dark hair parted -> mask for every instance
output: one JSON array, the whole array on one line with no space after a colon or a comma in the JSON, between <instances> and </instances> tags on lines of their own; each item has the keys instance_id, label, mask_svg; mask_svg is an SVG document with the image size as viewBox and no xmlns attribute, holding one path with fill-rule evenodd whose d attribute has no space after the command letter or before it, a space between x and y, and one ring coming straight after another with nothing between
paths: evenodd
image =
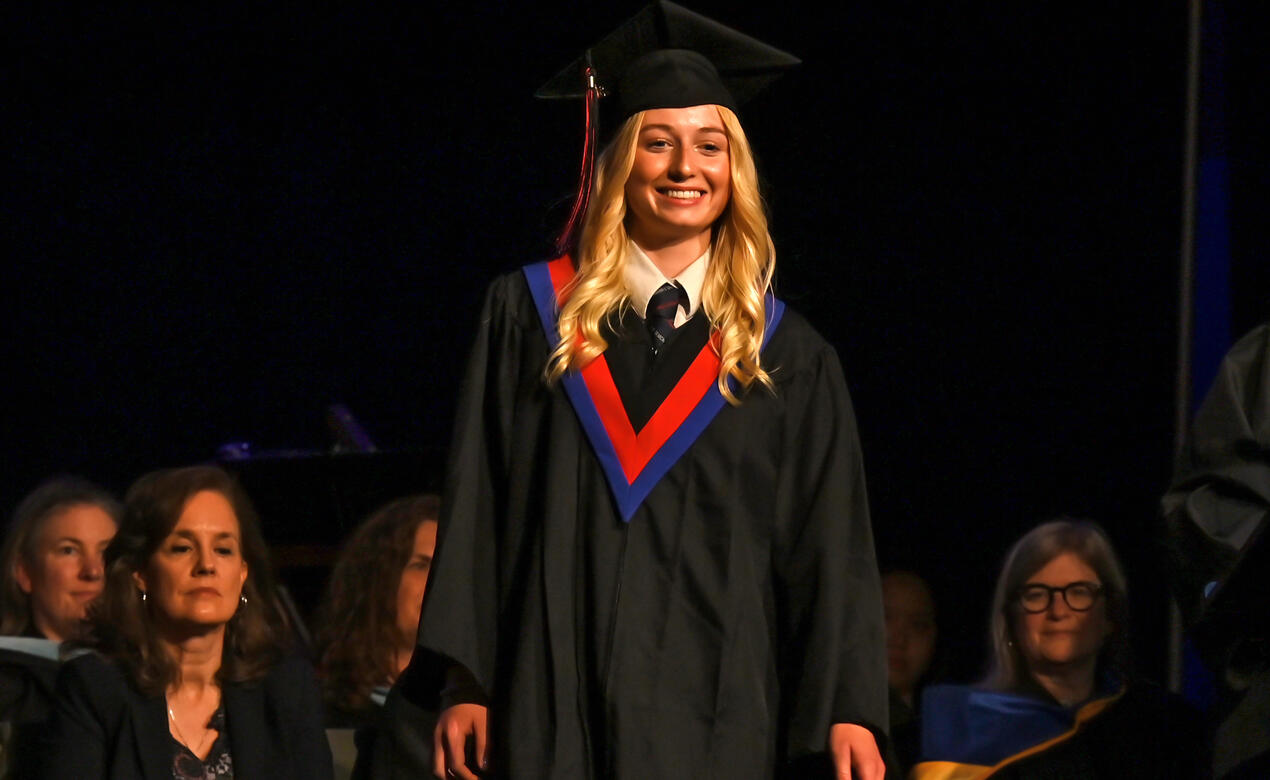
<instances>
[{"instance_id":1,"label":"dark hair parted","mask_svg":"<svg viewBox=\"0 0 1270 780\"><path fill-rule=\"evenodd\" d=\"M241 592L247 600L227 623L222 660L217 676L219 682L245 682L260 679L280 658L290 637L285 619L279 609L268 553L253 506L235 479L217 466L196 466L151 472L137 480L127 492L119 530L105 552L105 590L89 611L89 634L85 644L124 666L141 692L156 696L178 681L179 669L161 642L154 610L155 600L143 601L133 573L146 571L156 551L173 530L189 500L204 490L218 493L227 499L238 521L241 550L249 571Z\"/></svg>"},{"instance_id":2,"label":"dark hair parted","mask_svg":"<svg viewBox=\"0 0 1270 780\"><path fill-rule=\"evenodd\" d=\"M990 638L993 654L987 680L988 685L1005 690L1018 689L1027 677L1028 669L1015 637L1015 625L1021 609L1015 596L1029 578L1062 553L1072 553L1095 571L1102 585L1107 619L1114 629L1099 653L1097 671L1111 673L1122 678L1129 674L1128 628L1129 608L1126 580L1121 565L1105 532L1093 521L1065 517L1035 527L1017 541L1007 555L995 587L990 621Z\"/></svg>"},{"instance_id":3,"label":"dark hair parted","mask_svg":"<svg viewBox=\"0 0 1270 780\"><path fill-rule=\"evenodd\" d=\"M332 707L352 712L368 707L373 688L392 681L396 674L395 651L399 644L396 625L396 600L402 573L412 554L415 534L421 523L438 520L440 501L436 495L426 494L397 499L377 510L357 528L348 540L332 572L326 596L318 614L318 646L322 648L321 665L325 698Z\"/></svg>"},{"instance_id":4,"label":"dark hair parted","mask_svg":"<svg viewBox=\"0 0 1270 780\"><path fill-rule=\"evenodd\" d=\"M75 476L59 476L47 480L30 493L20 502L11 518L0 559L3 566L0 583L0 635L12 636L30 634L34 629L29 595L22 591L17 582L17 570L20 562L30 568L35 567L35 546L41 528L45 522L61 512L76 506L86 505L99 507L118 523L120 515L120 504L108 491L85 479Z\"/></svg>"}]
</instances>

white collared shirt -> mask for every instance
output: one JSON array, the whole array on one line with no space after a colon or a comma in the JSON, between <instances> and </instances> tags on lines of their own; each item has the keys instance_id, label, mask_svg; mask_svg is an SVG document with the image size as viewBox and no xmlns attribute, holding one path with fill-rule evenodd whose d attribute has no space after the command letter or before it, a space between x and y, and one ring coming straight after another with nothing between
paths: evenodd
<instances>
[{"instance_id":1,"label":"white collared shirt","mask_svg":"<svg viewBox=\"0 0 1270 780\"><path fill-rule=\"evenodd\" d=\"M640 318L645 317L649 300L663 284L673 281L678 282L687 294L689 305L687 313L681 307L676 310L675 327L679 327L694 315L700 307L702 290L711 253L709 248L674 279L667 279L646 254L634 241L628 240L628 257L625 270L625 279L632 308Z\"/></svg>"}]
</instances>

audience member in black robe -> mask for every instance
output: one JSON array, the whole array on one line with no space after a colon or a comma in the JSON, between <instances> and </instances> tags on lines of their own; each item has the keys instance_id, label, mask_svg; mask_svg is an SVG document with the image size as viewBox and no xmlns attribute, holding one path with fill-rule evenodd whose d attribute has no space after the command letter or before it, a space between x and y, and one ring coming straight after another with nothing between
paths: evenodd
<instances>
[{"instance_id":1,"label":"audience member in black robe","mask_svg":"<svg viewBox=\"0 0 1270 780\"><path fill-rule=\"evenodd\" d=\"M261 777L273 780L332 777L331 756L322 724L321 697L310 664L287 651L290 630L278 607L268 556L252 506L236 482L218 467L200 466L155 472L139 479L128 492L118 533L105 552L105 590L90 609L84 652L63 664L57 680L57 696L39 766L41 777L60 779Z\"/></svg>"},{"instance_id":2,"label":"audience member in black robe","mask_svg":"<svg viewBox=\"0 0 1270 780\"><path fill-rule=\"evenodd\" d=\"M398 685L417 701L440 704L434 772L468 778L483 764L492 778L831 777L880 778L887 713L881 598L855 420L837 355L808 322L769 295L774 258L752 156L731 95L714 64L697 51L659 49L658 29L701 44L724 64L757 76L756 59L792 63L793 59L668 3L658 3L593 51L596 72L624 120L599 160L579 242L572 253L503 277L490 287L462 391L438 546L414 659ZM651 48L616 56L605 45L636 39Z\"/></svg>"},{"instance_id":3,"label":"audience member in black robe","mask_svg":"<svg viewBox=\"0 0 1270 780\"><path fill-rule=\"evenodd\" d=\"M3 568L0 577L0 778L32 776L35 743L50 710L61 642L79 634L88 604L101 592L103 579L103 551L115 533L119 509L114 497L101 488L78 477L58 477L45 482L25 497L12 516L0 558Z\"/></svg>"},{"instance_id":4,"label":"audience member in black robe","mask_svg":"<svg viewBox=\"0 0 1270 780\"><path fill-rule=\"evenodd\" d=\"M911 772L913 780L992 777L1022 780L1182 779L1207 777L1208 754L1201 716L1179 697L1133 676L1128 659L1129 602L1124 574L1110 542L1100 528L1090 522L1064 519L1040 525L1022 537L1008 553L995 589L990 620L993 655L987 680L979 686L933 685L927 688L922 701L922 759Z\"/></svg>"},{"instance_id":5,"label":"audience member in black robe","mask_svg":"<svg viewBox=\"0 0 1270 780\"><path fill-rule=\"evenodd\" d=\"M1270 324L1263 324L1242 338L1225 356L1216 378L1196 416L1171 486L1162 500L1175 594L1199 651L1215 674L1218 690L1213 771L1218 778L1270 778L1270 573L1264 529L1270 513Z\"/></svg>"}]
</instances>

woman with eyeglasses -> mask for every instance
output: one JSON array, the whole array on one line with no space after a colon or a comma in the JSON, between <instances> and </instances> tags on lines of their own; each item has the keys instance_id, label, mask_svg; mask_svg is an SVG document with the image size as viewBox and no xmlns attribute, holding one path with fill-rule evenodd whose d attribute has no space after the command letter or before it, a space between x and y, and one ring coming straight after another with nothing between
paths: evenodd
<instances>
[{"instance_id":1,"label":"woman with eyeglasses","mask_svg":"<svg viewBox=\"0 0 1270 780\"><path fill-rule=\"evenodd\" d=\"M932 686L923 696L922 757L910 776L918 780L946 778L1202 778L1207 765L1204 734L1199 717L1178 697L1131 677L1128 652L1128 599L1124 574L1107 536L1095 523L1065 518L1039 526L1022 537L1008 553L996 585L990 619L991 660L985 682L975 686Z\"/></svg>"}]
</instances>

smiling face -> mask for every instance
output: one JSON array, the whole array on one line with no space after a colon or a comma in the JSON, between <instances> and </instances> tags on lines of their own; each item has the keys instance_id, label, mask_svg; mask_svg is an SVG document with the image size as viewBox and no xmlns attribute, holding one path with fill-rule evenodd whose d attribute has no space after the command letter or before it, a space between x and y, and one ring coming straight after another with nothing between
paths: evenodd
<instances>
[{"instance_id":1,"label":"smiling face","mask_svg":"<svg viewBox=\"0 0 1270 780\"><path fill-rule=\"evenodd\" d=\"M1040 613L1027 613L1015 604L1014 633L1019 649L1031 672L1046 674L1067 668L1081 668L1093 673L1099 652L1114 628L1107 616L1105 596L1096 598L1091 609L1084 611L1071 610L1061 593L1054 593L1048 608ZM1096 572L1075 553L1065 552L1058 555L1025 581L1025 585L1038 584L1054 587L1062 587L1080 581L1102 584Z\"/></svg>"},{"instance_id":2,"label":"smiling face","mask_svg":"<svg viewBox=\"0 0 1270 780\"><path fill-rule=\"evenodd\" d=\"M422 600L426 590L426 586L436 542L437 523L430 519L420 523L415 533L411 556L401 574L396 601L396 622L400 645L404 648L411 648L415 645L420 617Z\"/></svg>"},{"instance_id":3,"label":"smiling face","mask_svg":"<svg viewBox=\"0 0 1270 780\"><path fill-rule=\"evenodd\" d=\"M48 639L62 641L73 635L84 617L87 605L101 593L103 585L103 552L116 531L116 523L105 510L93 504L78 504L66 508L50 516L40 525L33 540L33 553L28 560L19 560L16 577L19 588L30 596L32 619L36 629Z\"/></svg>"},{"instance_id":4,"label":"smiling face","mask_svg":"<svg viewBox=\"0 0 1270 780\"><path fill-rule=\"evenodd\" d=\"M647 249L692 239L701 240L703 250L708 245L712 226L728 205L731 181L729 141L717 108L711 104L685 108L655 109L644 112L633 165L625 186L627 209L627 230L636 243Z\"/></svg>"},{"instance_id":5,"label":"smiling face","mask_svg":"<svg viewBox=\"0 0 1270 780\"><path fill-rule=\"evenodd\" d=\"M146 593L161 631L172 634L168 639L208 630L222 629L236 612L249 569L243 557L239 522L229 500L219 492L204 489L188 499L170 535L164 538L152 556L145 571L133 574L137 588Z\"/></svg>"}]
</instances>

